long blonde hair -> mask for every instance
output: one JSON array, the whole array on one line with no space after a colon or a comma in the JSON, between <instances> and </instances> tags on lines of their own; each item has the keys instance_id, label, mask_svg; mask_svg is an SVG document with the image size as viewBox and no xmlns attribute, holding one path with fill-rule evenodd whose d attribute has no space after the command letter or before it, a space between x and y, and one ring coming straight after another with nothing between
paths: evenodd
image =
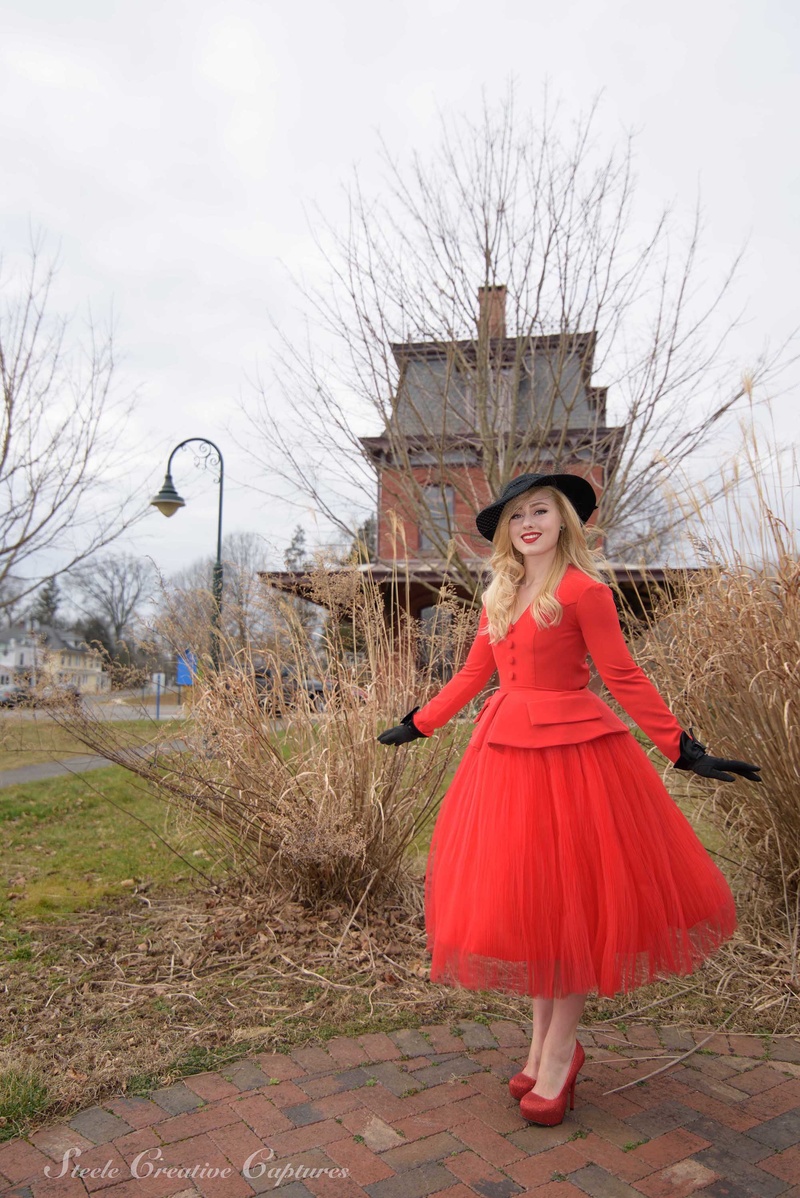
<instances>
[{"instance_id":1,"label":"long blonde hair","mask_svg":"<svg viewBox=\"0 0 800 1198\"><path fill-rule=\"evenodd\" d=\"M560 532L553 564L540 590L530 605L532 616L539 627L559 625L564 610L554 594L570 563L597 581L603 581L601 570L607 564L601 552L589 547L587 533L572 503L557 489L544 486L532 488L504 506L493 540L493 550L489 564L493 575L483 598L488 620L489 643L495 644L506 636L513 617L518 588L525 575L522 555L515 549L511 540L509 523L511 516L525 506L534 492L542 492L555 502L563 527ZM601 530L595 525L587 531L594 536L601 535Z\"/></svg>"}]
</instances>

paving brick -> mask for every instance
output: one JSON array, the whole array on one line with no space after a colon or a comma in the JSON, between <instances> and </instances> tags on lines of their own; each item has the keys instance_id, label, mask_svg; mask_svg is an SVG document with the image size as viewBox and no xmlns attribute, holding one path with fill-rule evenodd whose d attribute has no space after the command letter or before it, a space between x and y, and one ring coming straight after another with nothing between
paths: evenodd
<instances>
[{"instance_id":1,"label":"paving brick","mask_svg":"<svg viewBox=\"0 0 800 1198\"><path fill-rule=\"evenodd\" d=\"M456 1025L464 1043L465 1048L469 1050L476 1049L494 1048L498 1047L497 1041L487 1026L481 1023L461 1020L457 1021Z\"/></svg>"},{"instance_id":2,"label":"paving brick","mask_svg":"<svg viewBox=\"0 0 800 1198\"><path fill-rule=\"evenodd\" d=\"M277 1078L282 1081L295 1079L306 1075L306 1071L300 1064L287 1054L281 1053L261 1053L254 1054L253 1059L257 1065L268 1078Z\"/></svg>"},{"instance_id":3,"label":"paving brick","mask_svg":"<svg viewBox=\"0 0 800 1198\"><path fill-rule=\"evenodd\" d=\"M293 1049L290 1054L293 1060L298 1064L310 1075L335 1071L337 1067L337 1062L322 1048L316 1045L310 1045Z\"/></svg>"},{"instance_id":4,"label":"paving brick","mask_svg":"<svg viewBox=\"0 0 800 1198\"><path fill-rule=\"evenodd\" d=\"M413 1093L422 1088L422 1083L391 1062L364 1065L364 1071L368 1077L374 1078L391 1093L397 1097L401 1097L407 1093Z\"/></svg>"},{"instance_id":5,"label":"paving brick","mask_svg":"<svg viewBox=\"0 0 800 1198\"><path fill-rule=\"evenodd\" d=\"M591 1132L587 1137L573 1143L574 1150L585 1156L586 1160L595 1163L614 1176L631 1183L639 1180L653 1171L651 1164L641 1157L637 1157L633 1151L626 1151Z\"/></svg>"},{"instance_id":6,"label":"paving brick","mask_svg":"<svg viewBox=\"0 0 800 1198\"><path fill-rule=\"evenodd\" d=\"M216 1072L208 1072L184 1078L182 1083L205 1102L211 1102L229 1097L240 1092L239 1088L231 1081Z\"/></svg>"},{"instance_id":7,"label":"paving brick","mask_svg":"<svg viewBox=\"0 0 800 1198\"><path fill-rule=\"evenodd\" d=\"M761 1122L785 1113L800 1106L800 1080L793 1079L748 1099L745 1108L748 1114L752 1116L754 1120Z\"/></svg>"},{"instance_id":8,"label":"paving brick","mask_svg":"<svg viewBox=\"0 0 800 1198\"><path fill-rule=\"evenodd\" d=\"M297 1127L306 1126L313 1123L324 1121L325 1115L312 1103L304 1103L293 1106L282 1107L283 1113L292 1124Z\"/></svg>"},{"instance_id":9,"label":"paving brick","mask_svg":"<svg viewBox=\"0 0 800 1198\"><path fill-rule=\"evenodd\" d=\"M368 1110L353 1111L342 1118L342 1124L356 1136L360 1136L372 1151L382 1153L403 1143L403 1139L393 1127Z\"/></svg>"},{"instance_id":10,"label":"paving brick","mask_svg":"<svg viewBox=\"0 0 800 1198\"><path fill-rule=\"evenodd\" d=\"M128 1164L113 1144L106 1143L81 1152L80 1156L71 1158L69 1172L79 1171L79 1176L88 1193L102 1192L128 1179L130 1175ZM51 1166L51 1176L58 1174L61 1170L60 1164ZM35 1192L38 1187L34 1184Z\"/></svg>"},{"instance_id":11,"label":"paving brick","mask_svg":"<svg viewBox=\"0 0 800 1198\"><path fill-rule=\"evenodd\" d=\"M690 1127L698 1115L697 1109L684 1103L672 1100L666 1100L657 1106L640 1115L635 1116L627 1120L626 1126L637 1135L631 1135L630 1139L653 1138L682 1127ZM584 1110L578 1110L576 1105L576 1114L579 1121L583 1121L585 1117Z\"/></svg>"},{"instance_id":12,"label":"paving brick","mask_svg":"<svg viewBox=\"0 0 800 1198\"><path fill-rule=\"evenodd\" d=\"M226 1101L205 1106L197 1110L173 1117L158 1125L158 1135L164 1143L170 1143L192 1137L207 1132L212 1129L229 1125L241 1118Z\"/></svg>"},{"instance_id":13,"label":"paving brick","mask_svg":"<svg viewBox=\"0 0 800 1198\"><path fill-rule=\"evenodd\" d=\"M69 1126L94 1144L100 1144L109 1142L133 1130L130 1124L117 1116L99 1107L95 1106L79 1113L69 1120Z\"/></svg>"},{"instance_id":14,"label":"paving brick","mask_svg":"<svg viewBox=\"0 0 800 1198\"><path fill-rule=\"evenodd\" d=\"M757 1066L751 1070L740 1074L734 1083L735 1087L749 1095L759 1094L785 1083L786 1079L776 1068L767 1064Z\"/></svg>"},{"instance_id":15,"label":"paving brick","mask_svg":"<svg viewBox=\"0 0 800 1198\"><path fill-rule=\"evenodd\" d=\"M248 1198L253 1192L253 1188L227 1158L214 1141L206 1134L200 1134L188 1139L164 1145L159 1158L153 1161L155 1167L167 1170L172 1168L181 1172L183 1186L192 1185L207 1198ZM141 1183L143 1196L148 1194L150 1178L145 1178ZM112 1189L108 1198L117 1198Z\"/></svg>"},{"instance_id":16,"label":"paving brick","mask_svg":"<svg viewBox=\"0 0 800 1198\"><path fill-rule=\"evenodd\" d=\"M369 1074L362 1068L354 1068L324 1076L307 1079L298 1083L298 1087L311 1098L315 1098L343 1091L352 1090L362 1086L369 1080Z\"/></svg>"},{"instance_id":17,"label":"paving brick","mask_svg":"<svg viewBox=\"0 0 800 1198\"><path fill-rule=\"evenodd\" d=\"M625 1181L615 1177L596 1163L587 1165L570 1175L570 1181L584 1193L594 1198L641 1198L641 1191L633 1188Z\"/></svg>"},{"instance_id":18,"label":"paving brick","mask_svg":"<svg viewBox=\"0 0 800 1198\"><path fill-rule=\"evenodd\" d=\"M503 1135L494 1130L479 1119L473 1119L457 1123L452 1129L452 1133L462 1144L471 1149L495 1167L505 1169L511 1163L522 1158L525 1152Z\"/></svg>"},{"instance_id":19,"label":"paving brick","mask_svg":"<svg viewBox=\"0 0 800 1198\"><path fill-rule=\"evenodd\" d=\"M307 1100L308 1096L298 1083L303 1080L298 1078L298 1082L292 1081L281 1081L276 1084L265 1085L255 1092L263 1095L276 1107L280 1108L290 1105L297 1105Z\"/></svg>"},{"instance_id":20,"label":"paving brick","mask_svg":"<svg viewBox=\"0 0 800 1198\"><path fill-rule=\"evenodd\" d=\"M153 1125L168 1118L169 1114L164 1108L144 1097L117 1097L104 1103L105 1109L118 1116L133 1128L137 1129Z\"/></svg>"},{"instance_id":21,"label":"paving brick","mask_svg":"<svg viewBox=\"0 0 800 1198\"><path fill-rule=\"evenodd\" d=\"M504 1168L504 1172L511 1176L515 1181L531 1190L538 1192L537 1187L551 1181L553 1173L559 1173L571 1176L584 1167L587 1159L573 1149L572 1145L560 1143L546 1150L510 1164Z\"/></svg>"},{"instance_id":22,"label":"paving brick","mask_svg":"<svg viewBox=\"0 0 800 1198\"><path fill-rule=\"evenodd\" d=\"M659 1035L663 1046L670 1052L687 1052L691 1048L695 1047L695 1039L692 1035L690 1030L674 1023L661 1023L659 1027Z\"/></svg>"},{"instance_id":23,"label":"paving brick","mask_svg":"<svg viewBox=\"0 0 800 1198\"><path fill-rule=\"evenodd\" d=\"M760 1168L776 1177L792 1182L800 1180L800 1144L796 1144L761 1161Z\"/></svg>"},{"instance_id":24,"label":"paving brick","mask_svg":"<svg viewBox=\"0 0 800 1198\"><path fill-rule=\"evenodd\" d=\"M330 1143L326 1150L330 1157L342 1166L348 1168L353 1179L362 1186L394 1175L394 1172L368 1144L345 1138Z\"/></svg>"},{"instance_id":25,"label":"paving brick","mask_svg":"<svg viewBox=\"0 0 800 1198\"><path fill-rule=\"evenodd\" d=\"M750 1189L761 1198L777 1198L786 1188L786 1180L777 1177L758 1165L754 1165L733 1156L725 1149L713 1145L693 1155L693 1159L707 1167L719 1176Z\"/></svg>"},{"instance_id":26,"label":"paving brick","mask_svg":"<svg viewBox=\"0 0 800 1198\"><path fill-rule=\"evenodd\" d=\"M464 1049L464 1043L461 1037L452 1033L449 1029L439 1025L424 1025L418 1030L429 1038L432 1049L442 1053L456 1052L461 1053Z\"/></svg>"},{"instance_id":27,"label":"paving brick","mask_svg":"<svg viewBox=\"0 0 800 1198\"><path fill-rule=\"evenodd\" d=\"M277 1191L274 1188L274 1179L263 1182L263 1189L258 1190L259 1181L251 1181L250 1183L255 1189L255 1193L279 1194L279 1198L313 1198L312 1192L308 1188L302 1181L286 1182L280 1185Z\"/></svg>"},{"instance_id":28,"label":"paving brick","mask_svg":"<svg viewBox=\"0 0 800 1198\"><path fill-rule=\"evenodd\" d=\"M701 1190L702 1198L755 1198L752 1191L735 1182L720 1178ZM791 1191L784 1191L782 1198L790 1198Z\"/></svg>"},{"instance_id":29,"label":"paving brick","mask_svg":"<svg viewBox=\"0 0 800 1198\"><path fill-rule=\"evenodd\" d=\"M477 1154L468 1150L449 1157L444 1163L446 1168L471 1188L467 1191L483 1195L487 1198L511 1198L515 1195L523 1192L523 1187L491 1166Z\"/></svg>"},{"instance_id":30,"label":"paving brick","mask_svg":"<svg viewBox=\"0 0 800 1198\"><path fill-rule=\"evenodd\" d=\"M382 1154L383 1161L398 1174L429 1162L437 1161L450 1154L461 1150L462 1144L448 1132L440 1132L431 1136L419 1138L411 1142L402 1144L387 1150Z\"/></svg>"},{"instance_id":31,"label":"paving brick","mask_svg":"<svg viewBox=\"0 0 800 1198\"><path fill-rule=\"evenodd\" d=\"M417 1169L410 1170L394 1177L366 1185L364 1189L370 1198L424 1198L428 1195L437 1193L452 1183L452 1174L439 1164L427 1164Z\"/></svg>"},{"instance_id":32,"label":"paving brick","mask_svg":"<svg viewBox=\"0 0 800 1198\"><path fill-rule=\"evenodd\" d=\"M770 1058L774 1061L792 1062L796 1064L800 1063L800 1038L796 1037L773 1037L771 1041L769 1053Z\"/></svg>"},{"instance_id":33,"label":"paving brick","mask_svg":"<svg viewBox=\"0 0 800 1198\"><path fill-rule=\"evenodd\" d=\"M260 1137L255 1134L249 1126L241 1120L223 1127L209 1129L208 1136L224 1154L237 1171L241 1173L248 1158L251 1154L269 1148ZM259 1160L267 1160L263 1155Z\"/></svg>"},{"instance_id":34,"label":"paving brick","mask_svg":"<svg viewBox=\"0 0 800 1198\"><path fill-rule=\"evenodd\" d=\"M567 1142L576 1143L580 1141L572 1139L576 1129L572 1123L567 1122L553 1127L548 1127L526 1123L524 1128L516 1132L512 1132L504 1137L507 1142L522 1150L527 1156L537 1156Z\"/></svg>"},{"instance_id":35,"label":"paving brick","mask_svg":"<svg viewBox=\"0 0 800 1198\"><path fill-rule=\"evenodd\" d=\"M690 1076L685 1080L670 1076L660 1078L659 1087L666 1101L671 1101L694 1109L697 1114L715 1118L723 1124L736 1130L748 1130L762 1120L750 1113L751 1105L759 1099L749 1099L736 1103L724 1102L698 1089Z\"/></svg>"},{"instance_id":36,"label":"paving brick","mask_svg":"<svg viewBox=\"0 0 800 1198\"><path fill-rule=\"evenodd\" d=\"M635 1188L650 1198L690 1198L691 1194L699 1193L708 1194L707 1186L716 1180L717 1174L695 1160L688 1158L675 1163L638 1181Z\"/></svg>"},{"instance_id":37,"label":"paving brick","mask_svg":"<svg viewBox=\"0 0 800 1198\"><path fill-rule=\"evenodd\" d=\"M114 1141L114 1146L126 1162L130 1162L138 1153L159 1145L161 1141L154 1127L150 1126L138 1129Z\"/></svg>"},{"instance_id":38,"label":"paving brick","mask_svg":"<svg viewBox=\"0 0 800 1198\"><path fill-rule=\"evenodd\" d=\"M717 1080L707 1075L701 1070L693 1069L691 1078L685 1073L682 1078L689 1087L699 1093L704 1094L724 1104L733 1105L744 1103L748 1097L747 1093L739 1087L738 1079L735 1084Z\"/></svg>"},{"instance_id":39,"label":"paving brick","mask_svg":"<svg viewBox=\"0 0 800 1198\"><path fill-rule=\"evenodd\" d=\"M339 1036L326 1041L326 1050L340 1068L354 1068L371 1059L363 1046L354 1038Z\"/></svg>"},{"instance_id":40,"label":"paving brick","mask_svg":"<svg viewBox=\"0 0 800 1198\"><path fill-rule=\"evenodd\" d=\"M406 1057L425 1056L431 1051L432 1045L417 1029L401 1029L394 1032L389 1033L389 1037L397 1046Z\"/></svg>"},{"instance_id":41,"label":"paving brick","mask_svg":"<svg viewBox=\"0 0 800 1198\"><path fill-rule=\"evenodd\" d=\"M61 1161L65 1153L78 1148L84 1151L94 1147L93 1142L78 1133L66 1123L60 1123L34 1132L27 1138L34 1147L47 1154L51 1159Z\"/></svg>"},{"instance_id":42,"label":"paving brick","mask_svg":"<svg viewBox=\"0 0 800 1198\"><path fill-rule=\"evenodd\" d=\"M765 1040L759 1036L728 1033L727 1038L730 1045L730 1050L734 1055L761 1059L765 1054ZM711 1047L711 1041L708 1046Z\"/></svg>"},{"instance_id":43,"label":"paving brick","mask_svg":"<svg viewBox=\"0 0 800 1198\"><path fill-rule=\"evenodd\" d=\"M655 1170L662 1169L675 1163L710 1145L711 1141L702 1137L696 1130L695 1124L691 1131L679 1128L648 1141L631 1150L631 1155L649 1165ZM625 1148L624 1144L618 1147Z\"/></svg>"},{"instance_id":44,"label":"paving brick","mask_svg":"<svg viewBox=\"0 0 800 1198\"><path fill-rule=\"evenodd\" d=\"M724 1149L740 1159L752 1162L756 1162L771 1154L772 1150L769 1146L753 1138L751 1134L733 1130L716 1120L701 1116L691 1124L691 1133L696 1136L705 1138L709 1144Z\"/></svg>"},{"instance_id":45,"label":"paving brick","mask_svg":"<svg viewBox=\"0 0 800 1198\"><path fill-rule=\"evenodd\" d=\"M704 1029L693 1029L692 1033L695 1043L706 1051L726 1055L752 1055L744 1052L735 1053L731 1047L729 1037L724 1034L715 1032L709 1036L709 1031ZM761 1055L760 1051L757 1055Z\"/></svg>"},{"instance_id":46,"label":"paving brick","mask_svg":"<svg viewBox=\"0 0 800 1198\"><path fill-rule=\"evenodd\" d=\"M366 1033L356 1037L357 1043L364 1049L368 1060L375 1062L399 1059L402 1054L400 1048L384 1033Z\"/></svg>"},{"instance_id":47,"label":"paving brick","mask_svg":"<svg viewBox=\"0 0 800 1198\"><path fill-rule=\"evenodd\" d=\"M304 1152L293 1155L291 1159L276 1161L265 1161L265 1170L261 1177L250 1176L246 1179L257 1193L276 1194L281 1198L291 1185L301 1185L305 1187L305 1192L310 1194L331 1193L330 1189L320 1188L320 1178L324 1176L324 1171L334 1169L339 1173L340 1169L321 1148L313 1148ZM335 1183L341 1187L343 1198L350 1198L353 1191L346 1178L337 1178ZM258 1171L254 1169L251 1174Z\"/></svg>"},{"instance_id":48,"label":"paving brick","mask_svg":"<svg viewBox=\"0 0 800 1198\"><path fill-rule=\"evenodd\" d=\"M398 1098L382 1085L379 1084L373 1087L365 1086L358 1092L363 1106L367 1108L379 1117L390 1122L403 1117L410 1108L410 1100Z\"/></svg>"},{"instance_id":49,"label":"paving brick","mask_svg":"<svg viewBox=\"0 0 800 1198\"><path fill-rule=\"evenodd\" d=\"M244 1097L228 1100L231 1111L239 1118L244 1120L256 1135L263 1138L291 1129L292 1125L288 1118L262 1095L258 1094L252 1094Z\"/></svg>"},{"instance_id":50,"label":"paving brick","mask_svg":"<svg viewBox=\"0 0 800 1198\"><path fill-rule=\"evenodd\" d=\"M504 1048L529 1048L533 1031L528 1032L513 1021L497 1020L490 1022L489 1029L499 1047Z\"/></svg>"},{"instance_id":51,"label":"paving brick","mask_svg":"<svg viewBox=\"0 0 800 1198\"><path fill-rule=\"evenodd\" d=\"M435 1063L427 1056L418 1056L402 1060L402 1069L409 1073L415 1073L421 1069Z\"/></svg>"},{"instance_id":52,"label":"paving brick","mask_svg":"<svg viewBox=\"0 0 800 1198\"><path fill-rule=\"evenodd\" d=\"M429 1087L405 1099L398 1117L403 1118L415 1114L420 1114L447 1103L454 1108L464 1102L468 1098L477 1096L479 1092L475 1086L475 1076L468 1080L460 1079L442 1082L438 1085ZM363 1091L365 1097L369 1091Z\"/></svg>"},{"instance_id":53,"label":"paving brick","mask_svg":"<svg viewBox=\"0 0 800 1198\"><path fill-rule=\"evenodd\" d=\"M344 1091L315 1100L314 1105L328 1117L337 1117L354 1110L362 1107L359 1091Z\"/></svg>"},{"instance_id":54,"label":"paving brick","mask_svg":"<svg viewBox=\"0 0 800 1198\"><path fill-rule=\"evenodd\" d=\"M463 1109L470 1112L473 1116L483 1122L495 1131L501 1134L518 1130L522 1121L518 1105L508 1096L511 1102L501 1105L492 1101L482 1093L471 1098L465 1099L463 1103Z\"/></svg>"},{"instance_id":55,"label":"paving brick","mask_svg":"<svg viewBox=\"0 0 800 1198\"><path fill-rule=\"evenodd\" d=\"M333 1119L329 1119L288 1130L271 1136L269 1143L278 1156L301 1152L318 1147L322 1147L330 1141L345 1137L348 1133L344 1126L337 1123Z\"/></svg>"},{"instance_id":56,"label":"paving brick","mask_svg":"<svg viewBox=\"0 0 800 1198\"><path fill-rule=\"evenodd\" d=\"M415 1071L413 1075L414 1082L419 1086L434 1086L447 1083L453 1079L468 1076L482 1071L482 1066L464 1056L456 1056L438 1065L431 1065Z\"/></svg>"},{"instance_id":57,"label":"paving brick","mask_svg":"<svg viewBox=\"0 0 800 1198\"><path fill-rule=\"evenodd\" d=\"M630 1122L624 1122L604 1107L596 1104L603 1101L600 1097L594 1102L589 1101L577 1102L577 1092L575 1110L570 1113L574 1121L582 1127L588 1129L619 1148L623 1148L632 1142L652 1137L651 1133ZM671 1120L670 1125L662 1130L669 1131L675 1126L681 1126ZM697 1112L689 1111L690 1117L695 1117ZM660 1130L654 1134L661 1134Z\"/></svg>"},{"instance_id":58,"label":"paving brick","mask_svg":"<svg viewBox=\"0 0 800 1198\"><path fill-rule=\"evenodd\" d=\"M628 1028L627 1039L629 1044L638 1048L650 1048L656 1050L661 1050L661 1042L656 1028L650 1025L642 1024L633 1024Z\"/></svg>"},{"instance_id":59,"label":"paving brick","mask_svg":"<svg viewBox=\"0 0 800 1198\"><path fill-rule=\"evenodd\" d=\"M61 1178L40 1180L31 1184L29 1191L36 1198L85 1198L88 1192L80 1179L67 1176ZM22 1191L23 1195L29 1187L25 1187ZM12 1190L12 1194L17 1192Z\"/></svg>"},{"instance_id":60,"label":"paving brick","mask_svg":"<svg viewBox=\"0 0 800 1198\"><path fill-rule=\"evenodd\" d=\"M228 1080L240 1091L255 1090L269 1083L270 1077L262 1071L255 1061L248 1059L244 1059L236 1064L224 1068L219 1071L222 1076Z\"/></svg>"},{"instance_id":61,"label":"paving brick","mask_svg":"<svg viewBox=\"0 0 800 1198\"><path fill-rule=\"evenodd\" d=\"M181 1081L170 1086L153 1091L150 1097L153 1102L160 1106L171 1115L183 1114L198 1108L203 1105L203 1100Z\"/></svg>"},{"instance_id":62,"label":"paving brick","mask_svg":"<svg viewBox=\"0 0 800 1198\"><path fill-rule=\"evenodd\" d=\"M750 1138L775 1149L783 1149L796 1143L800 1143L800 1108L795 1108L763 1123L751 1129L748 1133Z\"/></svg>"}]
</instances>

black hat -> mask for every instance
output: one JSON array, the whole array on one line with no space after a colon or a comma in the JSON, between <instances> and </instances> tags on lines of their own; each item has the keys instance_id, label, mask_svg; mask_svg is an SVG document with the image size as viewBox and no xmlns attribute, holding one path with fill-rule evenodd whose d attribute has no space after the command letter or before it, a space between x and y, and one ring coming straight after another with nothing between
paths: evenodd
<instances>
[{"instance_id":1,"label":"black hat","mask_svg":"<svg viewBox=\"0 0 800 1198\"><path fill-rule=\"evenodd\" d=\"M558 489L572 504L581 520L584 524L597 506L596 494L590 483L583 477L572 474L529 474L521 474L507 483L498 499L477 513L476 522L478 530L485 539L492 541L498 525L503 508L509 502L531 489L548 486Z\"/></svg>"}]
</instances>

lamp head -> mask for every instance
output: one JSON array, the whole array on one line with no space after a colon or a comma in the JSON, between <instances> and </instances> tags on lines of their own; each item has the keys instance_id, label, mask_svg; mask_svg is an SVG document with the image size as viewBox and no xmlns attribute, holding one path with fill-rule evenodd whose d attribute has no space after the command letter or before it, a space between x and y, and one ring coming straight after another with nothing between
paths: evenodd
<instances>
[{"instance_id":1,"label":"lamp head","mask_svg":"<svg viewBox=\"0 0 800 1198\"><path fill-rule=\"evenodd\" d=\"M170 517L180 508L185 506L185 502L175 489L171 474L168 470L160 492L149 502L154 506L165 516Z\"/></svg>"}]
</instances>

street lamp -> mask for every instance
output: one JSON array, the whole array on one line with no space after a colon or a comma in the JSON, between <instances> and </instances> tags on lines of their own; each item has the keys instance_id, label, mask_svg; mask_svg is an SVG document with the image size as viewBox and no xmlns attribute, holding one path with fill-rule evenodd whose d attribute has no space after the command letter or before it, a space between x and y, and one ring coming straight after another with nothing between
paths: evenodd
<instances>
[{"instance_id":1,"label":"street lamp","mask_svg":"<svg viewBox=\"0 0 800 1198\"><path fill-rule=\"evenodd\" d=\"M174 485L171 472L172 461L177 451L191 443L198 443L203 447L200 451L203 467L218 469L219 497L217 539L217 552L212 575L212 594L213 598L211 656L213 665L216 670L219 665L219 634L223 587L223 568L221 556L224 464L221 452L214 442L204 438L194 437L183 441L174 448L169 457L164 482L160 491L151 501L151 505L156 507L163 515L170 517L181 508L185 506L185 501L178 493Z\"/></svg>"}]
</instances>

